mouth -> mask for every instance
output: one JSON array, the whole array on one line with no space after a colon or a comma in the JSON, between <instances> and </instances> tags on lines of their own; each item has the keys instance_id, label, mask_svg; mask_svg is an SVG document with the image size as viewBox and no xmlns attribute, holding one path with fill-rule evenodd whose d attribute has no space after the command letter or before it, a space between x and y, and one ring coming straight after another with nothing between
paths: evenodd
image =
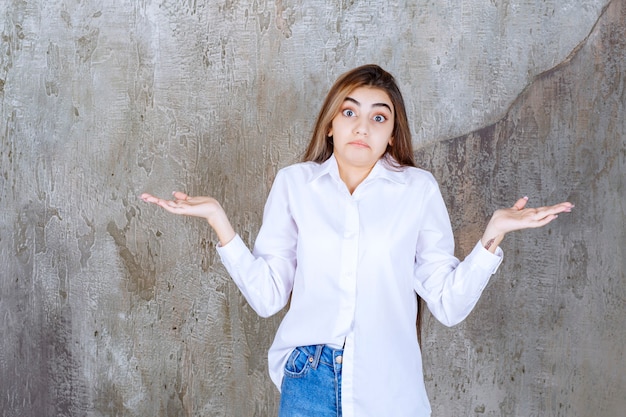
<instances>
[{"instance_id":1,"label":"mouth","mask_svg":"<svg viewBox=\"0 0 626 417\"><path fill-rule=\"evenodd\" d=\"M369 148L369 145L365 142L361 140L357 140L349 142L350 145L353 145L358 147Z\"/></svg>"}]
</instances>

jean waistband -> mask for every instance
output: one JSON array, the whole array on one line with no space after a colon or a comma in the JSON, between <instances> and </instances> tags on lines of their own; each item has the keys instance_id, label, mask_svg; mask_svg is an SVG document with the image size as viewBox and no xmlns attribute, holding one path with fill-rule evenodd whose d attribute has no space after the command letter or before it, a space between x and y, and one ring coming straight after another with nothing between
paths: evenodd
<instances>
[{"instance_id":1,"label":"jean waistband","mask_svg":"<svg viewBox=\"0 0 626 417\"><path fill-rule=\"evenodd\" d=\"M318 364L321 363L328 365L332 367L340 367L343 361L343 349L338 349L332 348L326 345L312 345L301 348L306 350L309 357L310 364L313 369L317 368Z\"/></svg>"}]
</instances>

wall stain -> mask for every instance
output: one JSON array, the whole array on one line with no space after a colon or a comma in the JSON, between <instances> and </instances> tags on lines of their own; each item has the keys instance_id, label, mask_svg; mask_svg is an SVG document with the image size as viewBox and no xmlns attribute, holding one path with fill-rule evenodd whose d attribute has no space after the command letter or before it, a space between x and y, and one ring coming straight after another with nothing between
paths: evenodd
<instances>
[{"instance_id":1,"label":"wall stain","mask_svg":"<svg viewBox=\"0 0 626 417\"><path fill-rule=\"evenodd\" d=\"M292 30L291 28L294 24L296 19L295 18L296 13L292 5L285 5L286 2L283 0L276 0L276 23L277 30L278 28L285 38L290 38L292 35Z\"/></svg>"},{"instance_id":2,"label":"wall stain","mask_svg":"<svg viewBox=\"0 0 626 417\"><path fill-rule=\"evenodd\" d=\"M78 38L75 43L76 52L79 57L81 63L86 63L91 60L93 53L97 46L99 34L100 32L98 28L94 28L89 31Z\"/></svg>"},{"instance_id":3,"label":"wall stain","mask_svg":"<svg viewBox=\"0 0 626 417\"><path fill-rule=\"evenodd\" d=\"M574 295L577 299L581 300L586 293L585 289L588 282L587 274L588 264L588 251L585 242L576 241L567 254L567 270L565 284L567 288L571 290Z\"/></svg>"},{"instance_id":4,"label":"wall stain","mask_svg":"<svg viewBox=\"0 0 626 417\"><path fill-rule=\"evenodd\" d=\"M124 228L119 228L114 221L110 221L107 226L107 231L113 239L118 249L118 252L126 269L128 276L128 291L136 294L144 300L149 301L153 299L155 294L156 274L154 256L148 244L145 249L148 253L134 252L128 245L126 235L130 229L131 219L135 216L136 212L134 208L130 207L127 212L126 216L128 221ZM146 258L144 262L141 261Z\"/></svg>"},{"instance_id":5,"label":"wall stain","mask_svg":"<svg viewBox=\"0 0 626 417\"><path fill-rule=\"evenodd\" d=\"M47 67L47 72L44 84L46 95L58 97L59 95L59 77L62 72L61 67L61 62L59 49L57 44L50 42L46 53Z\"/></svg>"},{"instance_id":6,"label":"wall stain","mask_svg":"<svg viewBox=\"0 0 626 417\"><path fill-rule=\"evenodd\" d=\"M91 250L93 247L95 242L96 230L95 225L93 220L90 220L83 215L82 216L83 220L89 229L87 233L83 234L79 234L77 230L76 234L76 238L78 243L78 247L81 254L80 263L82 268L86 268L87 262L92 256Z\"/></svg>"}]
</instances>

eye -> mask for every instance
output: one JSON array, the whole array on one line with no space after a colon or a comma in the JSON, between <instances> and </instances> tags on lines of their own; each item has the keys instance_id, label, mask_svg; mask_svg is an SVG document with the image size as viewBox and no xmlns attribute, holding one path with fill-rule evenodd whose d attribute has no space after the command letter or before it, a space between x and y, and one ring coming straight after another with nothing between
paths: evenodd
<instances>
[{"instance_id":1,"label":"eye","mask_svg":"<svg viewBox=\"0 0 626 417\"><path fill-rule=\"evenodd\" d=\"M347 117L353 117L355 114L353 110L349 109L344 109L342 112L343 115Z\"/></svg>"},{"instance_id":2,"label":"eye","mask_svg":"<svg viewBox=\"0 0 626 417\"><path fill-rule=\"evenodd\" d=\"M373 120L376 122L381 123L387 120L387 118L385 116L381 115L377 115L373 117Z\"/></svg>"}]
</instances>

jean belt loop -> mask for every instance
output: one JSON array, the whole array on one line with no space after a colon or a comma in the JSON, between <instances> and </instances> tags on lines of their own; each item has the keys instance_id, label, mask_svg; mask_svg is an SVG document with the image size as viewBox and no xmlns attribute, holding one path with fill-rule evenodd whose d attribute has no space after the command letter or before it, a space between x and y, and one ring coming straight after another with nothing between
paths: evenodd
<instances>
[{"instance_id":1,"label":"jean belt loop","mask_svg":"<svg viewBox=\"0 0 626 417\"><path fill-rule=\"evenodd\" d=\"M325 345L316 345L315 348L315 352L313 357L313 361L310 366L314 369L316 369L319 363L322 353L324 346Z\"/></svg>"}]
</instances>

